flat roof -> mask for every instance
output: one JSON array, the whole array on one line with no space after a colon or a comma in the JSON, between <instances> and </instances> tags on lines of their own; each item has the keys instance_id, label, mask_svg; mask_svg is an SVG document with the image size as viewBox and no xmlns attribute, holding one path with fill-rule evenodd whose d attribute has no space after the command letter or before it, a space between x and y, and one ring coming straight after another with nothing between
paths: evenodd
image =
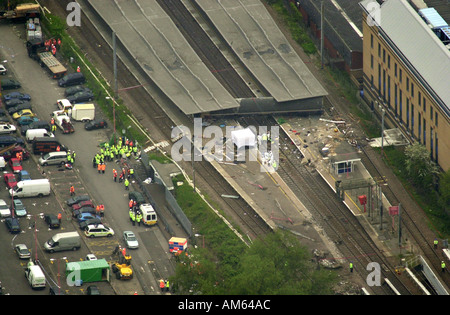
<instances>
[{"instance_id":1,"label":"flat roof","mask_svg":"<svg viewBox=\"0 0 450 315\"><path fill-rule=\"evenodd\" d=\"M116 36L140 65L145 72L178 108L188 115L206 112L212 112L227 109L238 108L239 104L218 81L197 55L170 18L155 0L138 1L110 1L88 0L91 5L116 34Z\"/></svg>"},{"instance_id":2,"label":"flat roof","mask_svg":"<svg viewBox=\"0 0 450 315\"><path fill-rule=\"evenodd\" d=\"M450 110L450 90L449 86L450 78L450 51L440 40L427 25L416 10L405 0L387 0L380 7L377 17L378 21L374 21L386 43L393 48L405 64L427 90L433 98L441 107L444 112L449 116ZM365 0L359 3L368 13L373 11L373 0ZM405 36L405 30L408 30L408 34L414 34L414 38L412 41L411 36Z\"/></svg>"},{"instance_id":3,"label":"flat roof","mask_svg":"<svg viewBox=\"0 0 450 315\"><path fill-rule=\"evenodd\" d=\"M240 60L252 73L259 82L271 95L279 103L287 101L324 96L328 94L317 79L311 73L292 47L260 0L229 0L225 1L195 0L198 5L208 17Z\"/></svg>"}]
</instances>

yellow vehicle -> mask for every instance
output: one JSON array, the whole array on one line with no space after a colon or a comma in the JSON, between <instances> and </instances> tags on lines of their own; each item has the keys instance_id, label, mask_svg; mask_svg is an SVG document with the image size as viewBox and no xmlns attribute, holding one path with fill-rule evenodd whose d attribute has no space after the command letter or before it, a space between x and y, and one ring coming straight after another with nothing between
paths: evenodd
<instances>
[{"instance_id":1,"label":"yellow vehicle","mask_svg":"<svg viewBox=\"0 0 450 315\"><path fill-rule=\"evenodd\" d=\"M132 279L133 277L133 271L131 267L131 255L127 255L126 250L126 248L121 248L119 244L114 251L112 255L116 255L118 257L118 261L112 264L112 271L116 274L116 278L125 280L128 279Z\"/></svg>"},{"instance_id":2,"label":"yellow vehicle","mask_svg":"<svg viewBox=\"0 0 450 315\"><path fill-rule=\"evenodd\" d=\"M29 109L23 109L13 114L12 118L16 120L19 119L21 117L26 116L31 117L35 117L35 114Z\"/></svg>"}]
</instances>

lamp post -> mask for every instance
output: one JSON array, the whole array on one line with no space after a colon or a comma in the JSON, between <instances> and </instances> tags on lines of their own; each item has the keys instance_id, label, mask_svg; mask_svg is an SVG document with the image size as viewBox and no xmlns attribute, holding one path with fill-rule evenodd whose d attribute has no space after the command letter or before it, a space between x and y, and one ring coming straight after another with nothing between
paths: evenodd
<instances>
[{"instance_id":1,"label":"lamp post","mask_svg":"<svg viewBox=\"0 0 450 315\"><path fill-rule=\"evenodd\" d=\"M106 99L111 99L113 104L113 129L114 135L115 137L116 129L116 125L115 108L115 99L108 96L107 95Z\"/></svg>"}]
</instances>

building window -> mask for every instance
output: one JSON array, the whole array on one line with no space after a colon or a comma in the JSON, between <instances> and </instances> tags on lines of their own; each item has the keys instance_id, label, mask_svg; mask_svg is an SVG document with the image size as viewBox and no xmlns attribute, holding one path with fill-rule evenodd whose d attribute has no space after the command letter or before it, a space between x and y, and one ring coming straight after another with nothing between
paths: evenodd
<instances>
[{"instance_id":1,"label":"building window","mask_svg":"<svg viewBox=\"0 0 450 315\"><path fill-rule=\"evenodd\" d=\"M395 115L397 116L398 100L398 91L397 84L395 84L394 87L394 99Z\"/></svg>"},{"instance_id":2,"label":"building window","mask_svg":"<svg viewBox=\"0 0 450 315\"><path fill-rule=\"evenodd\" d=\"M410 109L409 98L406 98L406 126L408 130L409 126L409 116L410 112L409 111Z\"/></svg>"},{"instance_id":3,"label":"building window","mask_svg":"<svg viewBox=\"0 0 450 315\"><path fill-rule=\"evenodd\" d=\"M414 106L415 105L411 104L411 132L413 136L415 135L414 130Z\"/></svg>"},{"instance_id":4,"label":"building window","mask_svg":"<svg viewBox=\"0 0 450 315\"><path fill-rule=\"evenodd\" d=\"M387 103L390 108L391 102L391 95L390 91L391 93L390 86L391 86L390 81L390 77L388 74L388 96Z\"/></svg>"},{"instance_id":5,"label":"building window","mask_svg":"<svg viewBox=\"0 0 450 315\"><path fill-rule=\"evenodd\" d=\"M371 41L370 39L371 45L371 49L373 49L374 38L372 33L371 35Z\"/></svg>"},{"instance_id":6,"label":"building window","mask_svg":"<svg viewBox=\"0 0 450 315\"><path fill-rule=\"evenodd\" d=\"M418 95L418 104L420 108L421 105L421 93L419 90Z\"/></svg>"},{"instance_id":7,"label":"building window","mask_svg":"<svg viewBox=\"0 0 450 315\"><path fill-rule=\"evenodd\" d=\"M396 78L397 76L397 65L395 62L394 67L394 74Z\"/></svg>"},{"instance_id":8,"label":"building window","mask_svg":"<svg viewBox=\"0 0 450 315\"><path fill-rule=\"evenodd\" d=\"M402 69L399 69L399 81L401 84L402 80Z\"/></svg>"},{"instance_id":9,"label":"building window","mask_svg":"<svg viewBox=\"0 0 450 315\"><path fill-rule=\"evenodd\" d=\"M426 121L424 117L423 120L423 145L426 146Z\"/></svg>"},{"instance_id":10,"label":"building window","mask_svg":"<svg viewBox=\"0 0 450 315\"><path fill-rule=\"evenodd\" d=\"M421 126L421 113L418 113L418 139L420 143L421 137L421 131L422 133Z\"/></svg>"},{"instance_id":11,"label":"building window","mask_svg":"<svg viewBox=\"0 0 450 315\"><path fill-rule=\"evenodd\" d=\"M387 62L386 61L386 52L384 48L383 50L383 63Z\"/></svg>"},{"instance_id":12,"label":"building window","mask_svg":"<svg viewBox=\"0 0 450 315\"><path fill-rule=\"evenodd\" d=\"M430 106L430 120L433 121L433 108L434 107Z\"/></svg>"},{"instance_id":13,"label":"building window","mask_svg":"<svg viewBox=\"0 0 450 315\"><path fill-rule=\"evenodd\" d=\"M438 158L438 137L436 132L435 135L435 162L438 163L439 163Z\"/></svg>"},{"instance_id":14,"label":"building window","mask_svg":"<svg viewBox=\"0 0 450 315\"><path fill-rule=\"evenodd\" d=\"M399 98L399 116L400 122L404 121L402 119L402 91L400 88L399 93L400 91Z\"/></svg>"},{"instance_id":15,"label":"building window","mask_svg":"<svg viewBox=\"0 0 450 315\"><path fill-rule=\"evenodd\" d=\"M371 62L370 60L371 64L371 69L373 69L374 62L374 58L372 54L371 55Z\"/></svg>"},{"instance_id":16,"label":"building window","mask_svg":"<svg viewBox=\"0 0 450 315\"><path fill-rule=\"evenodd\" d=\"M371 77L371 88L374 88L374 81L373 83L374 79L372 74Z\"/></svg>"},{"instance_id":17,"label":"building window","mask_svg":"<svg viewBox=\"0 0 450 315\"><path fill-rule=\"evenodd\" d=\"M381 94L381 66L379 63L378 68L378 93Z\"/></svg>"},{"instance_id":18,"label":"building window","mask_svg":"<svg viewBox=\"0 0 450 315\"><path fill-rule=\"evenodd\" d=\"M409 77L407 77L406 80L406 91L409 91Z\"/></svg>"},{"instance_id":19,"label":"building window","mask_svg":"<svg viewBox=\"0 0 450 315\"><path fill-rule=\"evenodd\" d=\"M430 127L430 155L432 160L434 159L433 156L434 147L433 144L433 130L431 126Z\"/></svg>"},{"instance_id":20,"label":"building window","mask_svg":"<svg viewBox=\"0 0 450 315\"><path fill-rule=\"evenodd\" d=\"M423 101L423 111L426 112L426 100L424 96Z\"/></svg>"},{"instance_id":21,"label":"building window","mask_svg":"<svg viewBox=\"0 0 450 315\"><path fill-rule=\"evenodd\" d=\"M382 44L378 43L378 57L381 58L381 45Z\"/></svg>"},{"instance_id":22,"label":"building window","mask_svg":"<svg viewBox=\"0 0 450 315\"><path fill-rule=\"evenodd\" d=\"M438 127L438 114L436 110L435 115L435 126Z\"/></svg>"},{"instance_id":23,"label":"building window","mask_svg":"<svg viewBox=\"0 0 450 315\"><path fill-rule=\"evenodd\" d=\"M388 63L388 67L390 70L390 55L388 55L388 60L387 58Z\"/></svg>"},{"instance_id":24,"label":"building window","mask_svg":"<svg viewBox=\"0 0 450 315\"><path fill-rule=\"evenodd\" d=\"M383 100L386 101L386 72L383 68Z\"/></svg>"},{"instance_id":25,"label":"building window","mask_svg":"<svg viewBox=\"0 0 450 315\"><path fill-rule=\"evenodd\" d=\"M411 83L411 95L413 99L414 97L414 85L412 81Z\"/></svg>"}]
</instances>

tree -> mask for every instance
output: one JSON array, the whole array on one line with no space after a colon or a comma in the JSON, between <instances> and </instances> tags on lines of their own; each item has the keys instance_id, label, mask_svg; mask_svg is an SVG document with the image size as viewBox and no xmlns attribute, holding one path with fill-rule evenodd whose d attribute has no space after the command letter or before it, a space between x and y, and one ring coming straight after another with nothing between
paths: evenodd
<instances>
[{"instance_id":1,"label":"tree","mask_svg":"<svg viewBox=\"0 0 450 315\"><path fill-rule=\"evenodd\" d=\"M270 234L262 240L257 240L245 251L240 255L240 259L232 272L230 269L230 265L215 261L210 252L203 249L192 250L192 256L181 256L176 269L176 274L171 281L176 287L178 294L207 294L254 295L333 294L332 290L335 280L335 274L327 270L317 270L315 265L311 264L311 255L307 248L300 244L298 240L291 234L281 231Z\"/></svg>"},{"instance_id":2,"label":"tree","mask_svg":"<svg viewBox=\"0 0 450 315\"><path fill-rule=\"evenodd\" d=\"M446 172L441 174L440 179L440 186L439 184L440 190L440 199L439 197L440 204L446 212L450 211L450 169Z\"/></svg>"},{"instance_id":3,"label":"tree","mask_svg":"<svg viewBox=\"0 0 450 315\"><path fill-rule=\"evenodd\" d=\"M413 185L424 193L430 192L433 185L433 179L435 174L436 176L439 172L437 165L431 160L429 151L424 146L419 143L415 143L415 144L408 146L405 150L406 159L405 164L410 180Z\"/></svg>"}]
</instances>

